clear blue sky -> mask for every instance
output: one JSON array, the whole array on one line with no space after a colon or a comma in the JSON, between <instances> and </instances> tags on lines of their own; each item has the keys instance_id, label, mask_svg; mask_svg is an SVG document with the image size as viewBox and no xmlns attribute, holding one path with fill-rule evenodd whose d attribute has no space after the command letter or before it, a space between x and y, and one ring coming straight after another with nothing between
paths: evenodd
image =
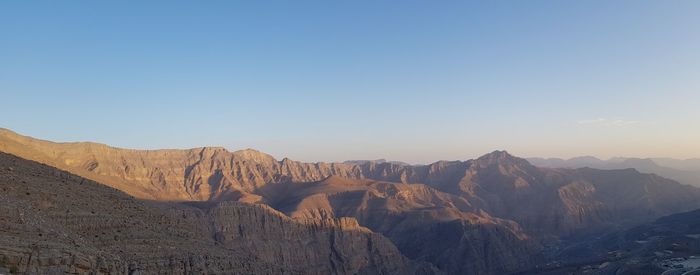
<instances>
[{"instance_id":1,"label":"clear blue sky","mask_svg":"<svg viewBox=\"0 0 700 275\"><path fill-rule=\"evenodd\" d=\"M553 1L170 1L0 1L0 126L28 135L58 141L95 141L128 148L183 148L212 145L236 149L252 147L280 157L309 161L385 158L420 163L443 159L467 159L501 148L521 156L641 156L700 157L700 1Z\"/></svg>"}]
</instances>

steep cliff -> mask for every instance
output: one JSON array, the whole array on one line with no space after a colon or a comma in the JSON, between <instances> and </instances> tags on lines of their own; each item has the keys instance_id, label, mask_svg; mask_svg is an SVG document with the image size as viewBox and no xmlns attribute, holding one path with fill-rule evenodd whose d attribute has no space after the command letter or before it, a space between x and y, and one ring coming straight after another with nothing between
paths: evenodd
<instances>
[{"instance_id":1,"label":"steep cliff","mask_svg":"<svg viewBox=\"0 0 700 275\"><path fill-rule=\"evenodd\" d=\"M413 263L403 256L389 240L359 225L354 218L300 220L294 220L263 205L254 206L235 203L222 203L208 212L214 225L216 239L226 247L239 248L250 251L264 261L291 267L304 267L304 273L323 274L393 274L432 273L431 267L427 264L419 265Z\"/></svg>"},{"instance_id":2,"label":"steep cliff","mask_svg":"<svg viewBox=\"0 0 700 275\"><path fill-rule=\"evenodd\" d=\"M282 194L274 194L276 199L271 205L298 219L324 219L336 217L354 217L363 225L386 236L393 241L402 252L410 258L429 262L450 274L493 274L514 272L535 265L539 260L540 247L525 234L516 223L492 217L482 211L478 211L464 198L439 191L423 184L409 184L364 180L354 180L337 177L331 177L321 182L299 185L294 188L285 189Z\"/></svg>"},{"instance_id":3,"label":"steep cliff","mask_svg":"<svg viewBox=\"0 0 700 275\"><path fill-rule=\"evenodd\" d=\"M348 164L302 163L286 159L279 161L268 155L251 149L230 152L222 148L208 147L183 150L133 150L110 147L106 145L86 142L68 143L57 143L35 139L17 134L5 129L0 129L0 151L8 153L63 169L119 189L138 198L175 201L196 201L223 200L240 197L242 193L250 193L270 183L304 182L318 181L332 175L354 178L363 177L357 167Z\"/></svg>"},{"instance_id":4,"label":"steep cliff","mask_svg":"<svg viewBox=\"0 0 700 275\"><path fill-rule=\"evenodd\" d=\"M667 214L700 208L700 190L650 174L643 174L631 169L615 170L540 168L500 150L473 160L461 161L444 161L418 166L379 161L362 161L346 163L303 163L285 159L279 161L266 154L253 150L230 152L222 148L205 147L186 150L137 150L121 149L93 143L55 143L22 136L7 130L0 130L0 150L56 167L120 190L138 198L157 201L214 203L232 201L269 205L285 214L275 216L280 222L291 221L317 228L314 223L327 224L329 220L353 217L360 225L389 238L404 254L417 261L427 260L446 271L483 273L512 271L533 264L532 254L539 250L529 242L583 234L646 222ZM266 238L252 233L270 231L253 220L249 224L221 218L231 215L225 203L223 208L197 208L207 223L221 222L216 226L227 229L217 233L220 243L241 243L242 232L247 232L249 238ZM312 266L313 270L344 272L378 271L372 264L383 263L382 270L392 270L396 268L368 255L365 260L347 256L353 253L317 248L335 255L346 255L344 263L369 262L371 266L346 269L335 266ZM318 260L313 254L290 253L271 247L259 252L262 258L279 258L283 268L295 266L301 262ZM357 232L330 230L331 236L293 236L313 243L354 239ZM442 244L429 239L447 233L461 238ZM367 247L354 249L376 250L378 242L368 241ZM288 247L297 247L302 244L291 240ZM231 221L244 231L236 233ZM256 251L256 245L243 249Z\"/></svg>"},{"instance_id":5,"label":"steep cliff","mask_svg":"<svg viewBox=\"0 0 700 275\"><path fill-rule=\"evenodd\" d=\"M232 273L237 274L427 274L434 272L430 266L415 264L404 257L389 240L360 226L353 219L334 219L302 222L293 220L269 208L230 202L201 207L180 204L137 200L119 191L69 173L0 152L0 270L32 274L62 274L66 272L78 274L150 274L166 272L172 274Z\"/></svg>"},{"instance_id":6,"label":"steep cliff","mask_svg":"<svg viewBox=\"0 0 700 275\"><path fill-rule=\"evenodd\" d=\"M354 179L369 179L405 183L422 183L444 192L462 197L470 203L473 209L483 210L495 217L515 220L533 234L570 234L593 227L601 227L629 219L630 222L649 221L659 216L700 207L700 190L658 177L630 170L556 169L535 167L523 159L514 157L503 151L497 151L474 160L462 161L442 161L422 166L412 166L387 162L364 161L358 163L303 163L285 159L278 161L266 154L253 150L230 152L222 148L205 147L186 150L137 150L121 149L93 143L55 143L22 136L5 129L0 129L0 150L63 169L124 191L138 198L177 201L215 201L236 200L250 202L268 203L275 200L274 195L290 187L289 183L297 184L317 182L332 176Z\"/></svg>"}]
</instances>

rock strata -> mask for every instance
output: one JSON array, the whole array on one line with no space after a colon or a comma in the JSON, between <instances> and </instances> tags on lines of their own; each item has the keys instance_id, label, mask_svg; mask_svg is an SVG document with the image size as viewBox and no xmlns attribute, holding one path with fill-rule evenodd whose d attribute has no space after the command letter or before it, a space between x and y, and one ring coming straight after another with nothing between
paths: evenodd
<instances>
[{"instance_id":1,"label":"rock strata","mask_svg":"<svg viewBox=\"0 0 700 275\"><path fill-rule=\"evenodd\" d=\"M537 263L539 246L532 244L602 232L648 222L664 215L700 208L700 189L631 169L614 170L547 168L537 167L504 151L496 151L475 159L463 161L443 161L417 166L385 161L356 161L344 163L304 163L287 159L277 160L271 156L251 149L231 152L223 148L207 147L184 150L138 150L122 149L94 143L57 143L35 139L0 129L0 150L67 171L122 191L165 213L155 219L170 224L173 211L184 214L192 222L180 224L189 227L176 232L204 235L202 241L213 241L216 247L239 250L258 260L276 259L273 269L288 272L382 273L401 272L400 268L371 253L354 256L357 251L371 251L384 255L407 255L416 270L435 270L416 263L426 261L443 271L460 274L480 274L512 272ZM241 206L231 207L230 202L258 204L246 211L268 211L264 218L239 214ZM301 245L323 243L327 246L313 248L327 255L325 263L315 253L294 251ZM268 235L285 245L265 247L251 240L269 240ZM109 223L108 219L89 216L69 219L88 219L90 223ZM441 236L460 237L449 242L433 239ZM377 239L386 236L401 252L394 251L391 244ZM409 260L388 256L400 265ZM301 234L316 228L326 233ZM296 269L302 262L310 269L302 271ZM17 167L7 167L6 172L16 171ZM286 224L270 228L269 223ZM174 259L190 259L183 254Z\"/></svg>"},{"instance_id":2,"label":"rock strata","mask_svg":"<svg viewBox=\"0 0 700 275\"><path fill-rule=\"evenodd\" d=\"M389 240L362 227L350 218L300 222L267 207L230 202L201 207L174 203L138 200L120 191L60 170L5 154L0 154L0 267L12 273L32 274L171 274L431 274L435 271L427 264L419 265L404 257Z\"/></svg>"}]
</instances>

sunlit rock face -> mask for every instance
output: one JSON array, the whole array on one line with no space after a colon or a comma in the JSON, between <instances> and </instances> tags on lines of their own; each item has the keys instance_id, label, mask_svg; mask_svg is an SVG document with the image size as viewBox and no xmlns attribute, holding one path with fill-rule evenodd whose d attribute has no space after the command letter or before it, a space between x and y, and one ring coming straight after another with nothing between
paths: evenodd
<instances>
[{"instance_id":1,"label":"sunlit rock face","mask_svg":"<svg viewBox=\"0 0 700 275\"><path fill-rule=\"evenodd\" d=\"M46 164L119 190L138 199L176 205L197 217L196 223L209 225L203 231L220 247L235 247L262 259L275 259L275 265L285 270L320 273L444 272L456 274L482 274L505 273L526 270L540 262L543 241L598 232L647 222L664 215L700 208L700 190L632 169L613 170L541 168L503 151L496 151L471 161L444 161L418 166L382 161L356 161L344 163L303 163L287 159L277 160L269 155L251 149L232 152L222 148L208 147L185 150L128 150L92 143L55 143L22 136L6 130L0 130L0 151ZM305 243L325 243L308 251L294 251ZM280 245L260 245L258 240L273 240ZM303 264L310 267L298 269Z\"/></svg>"},{"instance_id":2,"label":"sunlit rock face","mask_svg":"<svg viewBox=\"0 0 700 275\"><path fill-rule=\"evenodd\" d=\"M353 218L347 218L301 221L292 219L264 205L252 205L233 202L200 205L138 200L120 191L54 168L6 154L0 154L0 271L27 274L161 274L165 272L172 274L433 274L438 271L428 264L419 264L404 257L388 239L361 226Z\"/></svg>"}]
</instances>

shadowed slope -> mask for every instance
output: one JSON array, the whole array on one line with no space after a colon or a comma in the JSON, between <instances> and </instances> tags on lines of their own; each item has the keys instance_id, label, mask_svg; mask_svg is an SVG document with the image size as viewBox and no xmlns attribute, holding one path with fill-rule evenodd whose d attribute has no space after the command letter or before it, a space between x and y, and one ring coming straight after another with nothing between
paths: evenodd
<instances>
[{"instance_id":1,"label":"shadowed slope","mask_svg":"<svg viewBox=\"0 0 700 275\"><path fill-rule=\"evenodd\" d=\"M8 152L70 171L119 189L140 198L163 200L213 201L234 200L257 203L273 203L277 201L276 194L283 194L296 185L320 181L332 175L352 179L370 179L406 183L421 183L463 198L475 209L486 212L492 216L516 221L531 234L540 235L572 234L584 230L603 228L623 222L639 222L648 221L663 215L700 207L700 191L654 176L626 170L617 170L603 173L593 169L555 169L535 167L523 159L511 156L506 151L497 151L469 161L442 161L422 166L410 166L385 162L365 162L361 165L330 163L303 163L285 159L278 161L268 155L252 150L230 152L222 148L199 148L187 150L155 150L149 151L120 149L92 143L53 143L18 135L8 130L0 130L0 151ZM348 186L335 187L351 191L356 187Z\"/></svg>"},{"instance_id":2,"label":"shadowed slope","mask_svg":"<svg viewBox=\"0 0 700 275\"><path fill-rule=\"evenodd\" d=\"M109 272L121 274L139 271L150 274L166 271L173 274L211 273L262 274L376 274L432 273L429 266L419 267L404 258L387 239L360 226L353 219L330 219L300 223L264 206L254 206L236 203L215 204L210 207L200 208L173 203L139 201L119 191L59 170L9 155L0 153L0 241L0 269L36 274L69 272L83 274L98 272Z\"/></svg>"},{"instance_id":3,"label":"shadowed slope","mask_svg":"<svg viewBox=\"0 0 700 275\"><path fill-rule=\"evenodd\" d=\"M623 224L631 224L649 221L664 215L700 207L700 189L685 185L650 174L643 174L631 169L621 170L572 169L552 169L535 167L525 160L498 151L474 160L452 165L468 167L452 179L429 180L425 182L440 190L466 198L475 206L487 212L493 216L516 221L532 235L566 235L586 231L602 229Z\"/></svg>"},{"instance_id":4,"label":"shadowed slope","mask_svg":"<svg viewBox=\"0 0 700 275\"><path fill-rule=\"evenodd\" d=\"M277 201L270 201L271 205L293 217L304 220L323 219L331 217L354 217L363 225L390 238L403 253L414 259L428 261L450 274L492 274L513 272L534 265L538 260L539 247L522 232L516 223L492 217L485 213L476 209L464 198L438 191L425 185L347 179L338 177L330 177L324 181L299 185L286 189L283 194L275 194Z\"/></svg>"},{"instance_id":5,"label":"shadowed slope","mask_svg":"<svg viewBox=\"0 0 700 275\"><path fill-rule=\"evenodd\" d=\"M474 160L462 161L442 161L427 165L415 166L385 162L366 161L353 164L302 163L285 159L278 161L268 155L252 150L230 152L222 148L199 148L187 150L155 150L151 151L120 149L92 143L54 143L21 136L6 130L0 130L0 151L7 151L88 177L138 197L158 200L219 202L228 201L267 204L300 221L321 222L328 219L354 217L362 225L387 236L407 255L416 260L428 260L446 271L455 273L476 272L507 272L532 263L526 255L534 252L524 239L545 240L630 226L652 220L663 215L700 208L700 193L699 189L633 170L559 169L537 167L504 151L496 151ZM429 238L461 236L448 242ZM296 254L276 258L295 259Z\"/></svg>"}]
</instances>

